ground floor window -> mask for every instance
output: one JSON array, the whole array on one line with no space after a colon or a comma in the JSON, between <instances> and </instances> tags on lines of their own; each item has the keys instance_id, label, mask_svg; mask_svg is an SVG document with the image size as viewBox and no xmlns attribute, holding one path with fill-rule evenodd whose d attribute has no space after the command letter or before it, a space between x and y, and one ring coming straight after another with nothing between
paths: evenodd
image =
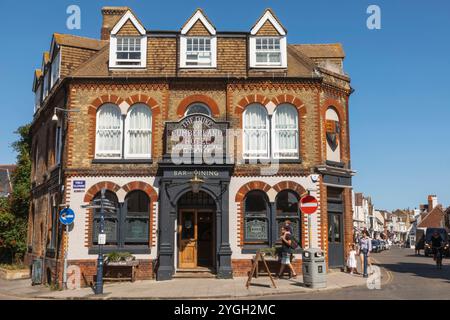
<instances>
[{"instance_id":1,"label":"ground floor window","mask_svg":"<svg viewBox=\"0 0 450 320\"><path fill-rule=\"evenodd\" d=\"M125 248L128 246L136 246L149 245L150 211L150 201L148 195L142 191L131 191L125 198L125 203L119 203L118 199L115 193L107 190L104 196L113 203L117 210L110 211L104 214L106 241L106 246L117 248ZM95 209L93 216L93 233L92 244L97 246L101 218L100 209ZM94 198L94 200L102 198L99 192Z\"/></svg>"},{"instance_id":2,"label":"ground floor window","mask_svg":"<svg viewBox=\"0 0 450 320\"><path fill-rule=\"evenodd\" d=\"M282 225L289 221L291 226L293 236L300 241L301 237L301 217L298 203L300 198L297 193L290 190L283 190L277 196L274 203L270 202L265 192L258 190L248 192L244 200L244 244L251 246L271 247L278 243L280 238L280 233Z\"/></svg>"}]
</instances>

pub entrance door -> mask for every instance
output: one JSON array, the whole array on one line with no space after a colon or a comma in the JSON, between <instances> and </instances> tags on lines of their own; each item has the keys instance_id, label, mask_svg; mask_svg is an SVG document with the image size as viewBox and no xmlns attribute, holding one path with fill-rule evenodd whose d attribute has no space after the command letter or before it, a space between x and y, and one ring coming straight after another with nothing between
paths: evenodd
<instances>
[{"instance_id":1,"label":"pub entrance door","mask_svg":"<svg viewBox=\"0 0 450 320\"><path fill-rule=\"evenodd\" d=\"M328 188L327 195L328 193L328 200L327 204L328 212L328 251L329 257L328 262L330 267L333 268L340 267L344 266L344 236L343 232L344 230L343 221L344 211L342 189L332 188Z\"/></svg>"},{"instance_id":2,"label":"pub entrance door","mask_svg":"<svg viewBox=\"0 0 450 320\"><path fill-rule=\"evenodd\" d=\"M195 194L190 192L181 198L179 202L178 229L178 269L189 269L204 268L213 269L215 266L215 236L214 211L211 207L214 202L209 202L213 200L208 194L204 193Z\"/></svg>"}]
</instances>

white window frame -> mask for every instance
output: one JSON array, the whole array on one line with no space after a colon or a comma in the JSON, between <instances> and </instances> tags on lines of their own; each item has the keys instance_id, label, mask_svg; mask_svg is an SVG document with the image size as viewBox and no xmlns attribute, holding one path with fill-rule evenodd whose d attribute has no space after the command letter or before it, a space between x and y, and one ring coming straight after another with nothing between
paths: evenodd
<instances>
[{"instance_id":1,"label":"white window frame","mask_svg":"<svg viewBox=\"0 0 450 320\"><path fill-rule=\"evenodd\" d=\"M250 60L250 68L287 68L287 41L285 36L251 36L249 40L250 42L249 46L250 50L249 56ZM269 38L279 39L280 43L280 63L269 63L271 62L265 63L257 62L256 58L258 50L256 49L256 45L257 39L271 39ZM268 54L271 50L267 50ZM277 52L276 50L271 52Z\"/></svg>"},{"instance_id":2,"label":"white window frame","mask_svg":"<svg viewBox=\"0 0 450 320\"><path fill-rule=\"evenodd\" d=\"M36 113L40 107L42 102L42 81L37 87L36 91L35 92L35 107L34 112Z\"/></svg>"},{"instance_id":3,"label":"white window frame","mask_svg":"<svg viewBox=\"0 0 450 320\"><path fill-rule=\"evenodd\" d=\"M208 112L207 116L212 117L212 115L211 110L209 106L203 103L193 103L187 107L184 115L185 117L188 116L189 109L193 106L197 105L201 105L205 107L208 111ZM190 115L199 114L204 115L206 114L198 113L193 113Z\"/></svg>"},{"instance_id":4,"label":"white window frame","mask_svg":"<svg viewBox=\"0 0 450 320\"><path fill-rule=\"evenodd\" d=\"M113 104L105 104L100 107L97 111L96 117L95 146L95 159L121 159L123 154L123 136L124 132L122 115L118 106ZM106 105L110 105L116 107L119 111L120 115L120 144L119 142L120 149L118 150L106 150L108 151L102 150L101 152L98 150L99 146L98 139L99 123L99 119L100 109ZM118 153L118 156L109 156L114 153ZM104 130L116 130L114 129L101 129Z\"/></svg>"},{"instance_id":5,"label":"white window frame","mask_svg":"<svg viewBox=\"0 0 450 320\"><path fill-rule=\"evenodd\" d=\"M124 148L125 152L125 159L151 159L152 155L153 137L153 113L151 109L147 105L143 104L138 104L131 106L128 111L127 114L125 121L125 132L124 130L125 138L125 144ZM129 116L134 107L138 107L136 106L143 106L147 107L150 113L150 118L151 120L150 125L150 129L139 129L142 131L146 131L150 133L150 144L149 153L147 154L131 154L128 152L130 141L130 137L128 133L130 126L129 120L130 118Z\"/></svg>"},{"instance_id":6,"label":"white window frame","mask_svg":"<svg viewBox=\"0 0 450 320\"><path fill-rule=\"evenodd\" d=\"M125 69L142 68L146 68L147 54L147 36L116 36L111 35L110 42L110 68ZM117 47L119 38L139 39L140 43L140 52L141 56L140 59L117 59ZM127 61L131 64L126 64Z\"/></svg>"},{"instance_id":7,"label":"white window frame","mask_svg":"<svg viewBox=\"0 0 450 320\"><path fill-rule=\"evenodd\" d=\"M254 104L247 106L243 113L242 123L243 125L243 159L270 159L270 145L271 141L270 132L270 121L268 112L264 105ZM264 109L266 114L266 129L248 129L245 127L246 123L245 118L247 114L249 109L254 106L257 106ZM262 151L256 150L246 150L246 131L266 131L266 143L267 149L265 150L266 156L260 155Z\"/></svg>"},{"instance_id":8,"label":"white window frame","mask_svg":"<svg viewBox=\"0 0 450 320\"><path fill-rule=\"evenodd\" d=\"M217 36L186 36L182 35L180 38L180 67L183 68L194 69L217 68ZM187 65L188 59L187 61L188 50L187 52L188 47L187 43L189 39L210 39L210 51L211 55L210 59L210 65Z\"/></svg>"},{"instance_id":9,"label":"white window frame","mask_svg":"<svg viewBox=\"0 0 450 320\"><path fill-rule=\"evenodd\" d=\"M279 104L276 108L271 118L271 135L272 157L275 159L299 159L299 130L300 129L298 124L299 120L298 110L294 106L290 104ZM283 106L287 106L293 109L297 115L297 123L295 129L276 129L276 121L277 111ZM276 135L278 131L295 131L295 136L297 148L295 149L291 149L281 150L277 144ZM295 156L277 156L275 155L283 152L286 153L295 153Z\"/></svg>"},{"instance_id":10,"label":"white window frame","mask_svg":"<svg viewBox=\"0 0 450 320\"><path fill-rule=\"evenodd\" d=\"M57 54L55 56L51 64L50 71L50 88L54 88L53 87L59 79L60 78L61 62L61 51L59 50Z\"/></svg>"},{"instance_id":11,"label":"white window frame","mask_svg":"<svg viewBox=\"0 0 450 320\"><path fill-rule=\"evenodd\" d=\"M47 69L44 76L43 77L43 100L45 100L48 95L50 91L49 83L50 79L49 73L51 71Z\"/></svg>"}]
</instances>

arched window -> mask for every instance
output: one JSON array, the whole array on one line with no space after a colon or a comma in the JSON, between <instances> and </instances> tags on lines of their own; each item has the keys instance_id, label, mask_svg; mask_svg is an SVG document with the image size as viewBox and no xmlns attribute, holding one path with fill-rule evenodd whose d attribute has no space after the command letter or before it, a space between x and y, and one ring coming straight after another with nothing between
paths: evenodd
<instances>
[{"instance_id":1,"label":"arched window","mask_svg":"<svg viewBox=\"0 0 450 320\"><path fill-rule=\"evenodd\" d=\"M266 108L258 104L253 104L246 108L243 115L244 143L244 158L269 158L269 125L268 114Z\"/></svg>"},{"instance_id":2,"label":"arched window","mask_svg":"<svg viewBox=\"0 0 450 320\"><path fill-rule=\"evenodd\" d=\"M188 116L194 114L200 114L205 115L211 117L211 112L208 106L204 104L200 103L194 103L188 107L186 111L185 116Z\"/></svg>"},{"instance_id":3,"label":"arched window","mask_svg":"<svg viewBox=\"0 0 450 320\"><path fill-rule=\"evenodd\" d=\"M107 190L105 193L105 198L113 203L117 210L109 210L104 213L104 222L105 220L104 228L106 236L106 245L117 245L119 237L119 226L120 220L118 199L115 193L111 191ZM100 224L101 210L99 209L94 209L93 222L93 237L92 241L94 245L98 245L98 237ZM101 199L101 192L98 192L94 198L94 201L100 199Z\"/></svg>"},{"instance_id":4,"label":"arched window","mask_svg":"<svg viewBox=\"0 0 450 320\"><path fill-rule=\"evenodd\" d=\"M277 159L281 158L284 159L295 159L299 157L298 129L298 113L296 108L289 104L282 104L277 107L272 118L272 137L273 157Z\"/></svg>"},{"instance_id":5,"label":"arched window","mask_svg":"<svg viewBox=\"0 0 450 320\"><path fill-rule=\"evenodd\" d=\"M138 191L133 191L128 194L125 200L127 210L125 220L125 245L149 245L149 232L150 210L150 202L149 198L145 192L137 190Z\"/></svg>"},{"instance_id":6,"label":"arched window","mask_svg":"<svg viewBox=\"0 0 450 320\"><path fill-rule=\"evenodd\" d=\"M101 158L120 158L122 153L122 122L120 109L116 105L110 104L102 105L97 112L96 133L96 157Z\"/></svg>"},{"instance_id":7,"label":"arched window","mask_svg":"<svg viewBox=\"0 0 450 320\"><path fill-rule=\"evenodd\" d=\"M152 129L152 114L151 110L148 106L141 104L136 104L129 111L126 120L126 158L138 158L142 159L151 157Z\"/></svg>"},{"instance_id":8,"label":"arched window","mask_svg":"<svg viewBox=\"0 0 450 320\"><path fill-rule=\"evenodd\" d=\"M278 234L277 238L279 238L279 234L282 226L288 219L291 223L292 233L296 239L300 241L301 232L300 223L300 210L298 204L299 200L299 196L295 192L288 190L283 190L277 195L276 202L276 210L277 230Z\"/></svg>"},{"instance_id":9,"label":"arched window","mask_svg":"<svg viewBox=\"0 0 450 320\"><path fill-rule=\"evenodd\" d=\"M334 108L330 107L326 112L326 129L327 151L327 160L336 162L340 162L341 158L340 149L341 138L340 135L341 131L339 119L337 112Z\"/></svg>"},{"instance_id":10,"label":"arched window","mask_svg":"<svg viewBox=\"0 0 450 320\"><path fill-rule=\"evenodd\" d=\"M269 214L268 203L267 198L264 192L260 191L250 191L246 196L244 206L245 206L244 210L245 214L244 229L245 241L251 243L262 243L266 244L269 243Z\"/></svg>"}]
</instances>

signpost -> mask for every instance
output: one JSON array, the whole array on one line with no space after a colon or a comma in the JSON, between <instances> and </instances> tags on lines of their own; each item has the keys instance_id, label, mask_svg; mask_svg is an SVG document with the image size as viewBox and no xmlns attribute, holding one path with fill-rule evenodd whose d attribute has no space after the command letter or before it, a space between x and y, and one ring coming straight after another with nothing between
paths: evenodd
<instances>
[{"instance_id":1,"label":"signpost","mask_svg":"<svg viewBox=\"0 0 450 320\"><path fill-rule=\"evenodd\" d=\"M81 206L82 208L93 209L100 209L100 221L98 239L98 249L97 272L97 276L95 290L95 295L103 294L103 264L104 260L103 251L103 247L106 243L105 224L105 217L104 219L105 212L110 212L117 209L116 208L113 203L105 197L106 189L101 189L101 198L93 201L88 205Z\"/></svg>"},{"instance_id":2,"label":"signpost","mask_svg":"<svg viewBox=\"0 0 450 320\"><path fill-rule=\"evenodd\" d=\"M314 196L308 195L306 196L301 198L299 205L301 211L308 216L308 226L309 244L309 248L313 247L312 246L312 236L311 215L315 213L317 213L316 212L318 208L318 201Z\"/></svg>"},{"instance_id":3,"label":"signpost","mask_svg":"<svg viewBox=\"0 0 450 320\"><path fill-rule=\"evenodd\" d=\"M75 214L73 210L68 207L62 209L59 214L59 219L61 223L61 224L66 226L65 230L66 234L66 239L64 251L64 262L63 281L63 288L67 288L67 270L68 248L68 241L69 229L68 231L69 226L73 223L75 218Z\"/></svg>"}]
</instances>

